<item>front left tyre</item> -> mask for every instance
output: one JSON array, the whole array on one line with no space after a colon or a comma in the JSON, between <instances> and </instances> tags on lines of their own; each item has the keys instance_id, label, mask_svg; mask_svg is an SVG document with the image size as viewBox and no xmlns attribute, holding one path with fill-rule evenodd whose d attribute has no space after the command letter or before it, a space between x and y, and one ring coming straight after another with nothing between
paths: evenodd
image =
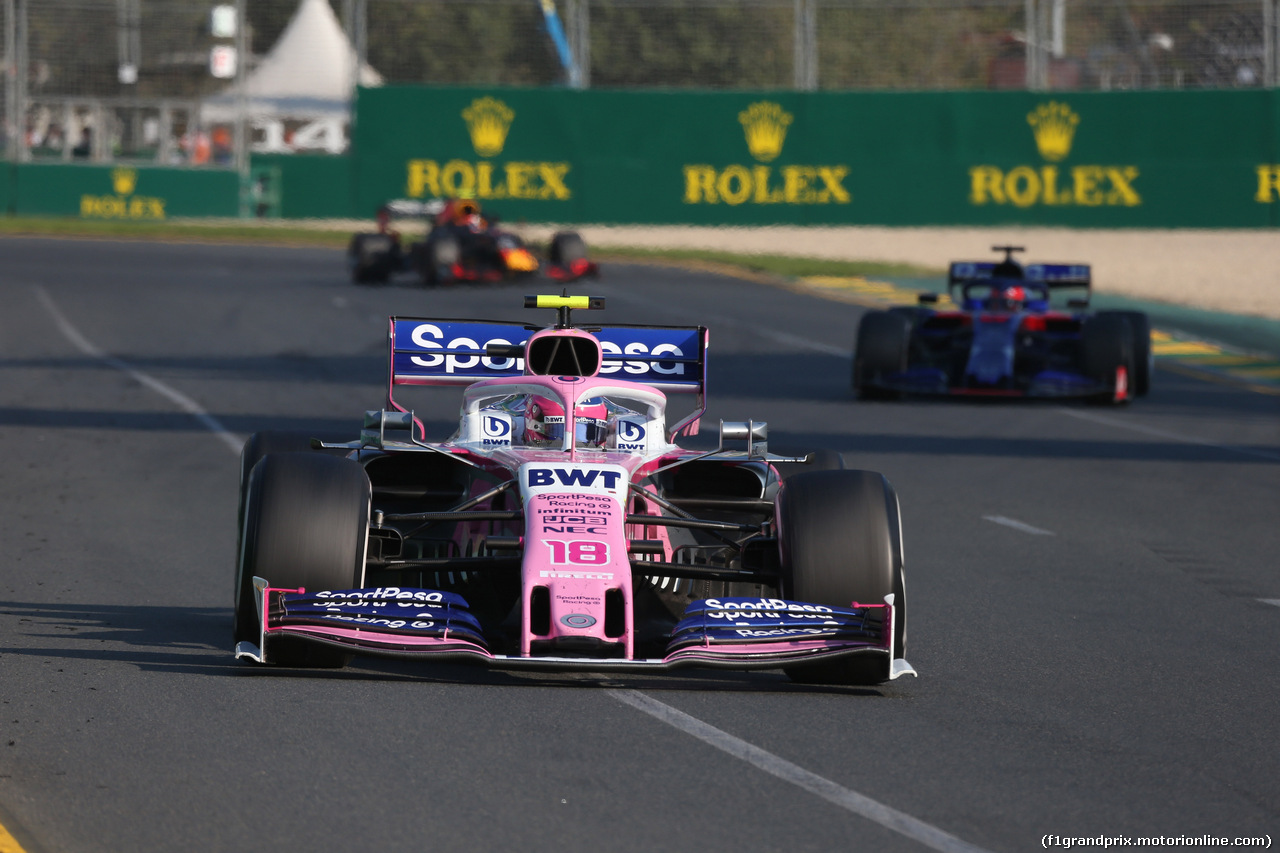
<instances>
[{"instance_id":1,"label":"front left tyre","mask_svg":"<svg viewBox=\"0 0 1280 853\"><path fill-rule=\"evenodd\" d=\"M852 603L882 604L886 595L893 593L896 619L893 658L905 657L907 620L898 499L892 487L880 473L860 470L833 470L800 473L787 478L777 498L778 538L784 597L801 602L847 607ZM880 654L857 654L836 659L786 667L785 671L793 681L818 684L875 685L890 679L890 661Z\"/></svg>"},{"instance_id":2,"label":"front left tyre","mask_svg":"<svg viewBox=\"0 0 1280 853\"><path fill-rule=\"evenodd\" d=\"M1140 311L1116 311L1112 312L1100 312L1098 316L1117 316L1125 318L1129 324L1132 341L1132 366L1131 387L1133 396L1138 397L1146 396L1150 390L1151 377L1154 372L1154 353L1151 340L1151 327L1148 315Z\"/></svg>"},{"instance_id":3,"label":"front left tyre","mask_svg":"<svg viewBox=\"0 0 1280 853\"><path fill-rule=\"evenodd\" d=\"M1136 393L1133 331L1128 317L1119 313L1098 314L1085 323L1081 333L1080 348L1080 372L1108 390L1096 396L1099 403L1126 404ZM1121 376L1126 384L1121 388Z\"/></svg>"}]
</instances>

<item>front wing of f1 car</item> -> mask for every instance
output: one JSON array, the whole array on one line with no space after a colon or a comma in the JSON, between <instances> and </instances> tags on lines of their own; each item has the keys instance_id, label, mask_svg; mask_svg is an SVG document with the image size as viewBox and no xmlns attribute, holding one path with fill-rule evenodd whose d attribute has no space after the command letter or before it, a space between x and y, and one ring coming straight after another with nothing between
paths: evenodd
<instances>
[{"instance_id":1,"label":"front wing of f1 car","mask_svg":"<svg viewBox=\"0 0 1280 853\"><path fill-rule=\"evenodd\" d=\"M840 607L772 599L734 597L693 601L675 627L663 658L647 659L541 656L536 657L493 653L486 642L481 626L462 597L445 591L395 587L343 590L274 589L266 579L254 578L261 633L258 644L241 641L235 649L236 657L266 663L267 636L292 636L355 653L394 658L427 658L476 662L508 668L526 667L610 671L667 670L690 666L737 669L765 669L855 655L882 657L891 665L890 679L915 672L905 659L892 660L894 611L892 594L883 603ZM594 617L583 613L561 616L568 626L589 627Z\"/></svg>"}]
</instances>

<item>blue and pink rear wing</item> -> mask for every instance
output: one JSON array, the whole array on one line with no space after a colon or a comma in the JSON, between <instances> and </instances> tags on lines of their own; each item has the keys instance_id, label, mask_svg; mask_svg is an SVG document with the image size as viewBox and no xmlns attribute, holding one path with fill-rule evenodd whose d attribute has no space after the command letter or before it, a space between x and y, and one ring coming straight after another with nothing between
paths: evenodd
<instances>
[{"instance_id":1,"label":"blue and pink rear wing","mask_svg":"<svg viewBox=\"0 0 1280 853\"><path fill-rule=\"evenodd\" d=\"M524 375L524 359L485 355L488 345L523 345L537 328L521 322L450 319L433 319L391 316L389 323L388 408L406 412L394 399L395 387L405 385L430 386L469 385L480 380ZM589 330L600 342L603 353L599 376L644 384L664 392L696 395L695 410L671 427L671 434L696 434L698 420L705 410L707 329L701 326L679 327L616 325Z\"/></svg>"},{"instance_id":2,"label":"blue and pink rear wing","mask_svg":"<svg viewBox=\"0 0 1280 853\"><path fill-rule=\"evenodd\" d=\"M1086 264L1027 264L1022 267L1023 272L1022 280L1031 283L1038 283L1053 288L1081 287L1087 289L1091 287L1091 267ZM948 279L949 288L972 283L990 281L996 278L995 273L997 264L993 262L951 262Z\"/></svg>"}]
</instances>

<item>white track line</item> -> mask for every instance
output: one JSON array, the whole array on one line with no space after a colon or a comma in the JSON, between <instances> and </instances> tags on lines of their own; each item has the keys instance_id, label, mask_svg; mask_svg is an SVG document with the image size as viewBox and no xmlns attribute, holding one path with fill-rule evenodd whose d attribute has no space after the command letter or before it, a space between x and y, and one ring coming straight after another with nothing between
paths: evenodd
<instances>
[{"instance_id":1,"label":"white track line","mask_svg":"<svg viewBox=\"0 0 1280 853\"><path fill-rule=\"evenodd\" d=\"M1225 444L1197 438L1099 415L1060 407L1057 411L1075 418L1099 424L1133 431L1156 437L1183 443L1215 448L1239 454L1257 457L1280 462L1280 454Z\"/></svg>"},{"instance_id":2,"label":"white track line","mask_svg":"<svg viewBox=\"0 0 1280 853\"><path fill-rule=\"evenodd\" d=\"M1264 599L1260 598L1259 601L1263 603L1275 606L1280 607L1280 599Z\"/></svg>"},{"instance_id":3,"label":"white track line","mask_svg":"<svg viewBox=\"0 0 1280 853\"><path fill-rule=\"evenodd\" d=\"M236 454L240 453L244 440L229 430L192 399L159 380L104 352L83 336L80 332L65 316L43 287L36 285L35 290L37 297L51 316L63 336L84 354L125 373L140 383L164 397L195 418Z\"/></svg>"},{"instance_id":4,"label":"white track line","mask_svg":"<svg viewBox=\"0 0 1280 853\"><path fill-rule=\"evenodd\" d=\"M1027 533L1035 535L1046 535L1051 536L1056 535L1051 531L1035 527L1020 521L1003 516L993 515L981 517L985 520Z\"/></svg>"},{"instance_id":5,"label":"white track line","mask_svg":"<svg viewBox=\"0 0 1280 853\"><path fill-rule=\"evenodd\" d=\"M987 851L920 820L811 772L636 690L611 689L606 691L612 697L761 770L818 796L840 807L943 853L987 853Z\"/></svg>"}]
</instances>

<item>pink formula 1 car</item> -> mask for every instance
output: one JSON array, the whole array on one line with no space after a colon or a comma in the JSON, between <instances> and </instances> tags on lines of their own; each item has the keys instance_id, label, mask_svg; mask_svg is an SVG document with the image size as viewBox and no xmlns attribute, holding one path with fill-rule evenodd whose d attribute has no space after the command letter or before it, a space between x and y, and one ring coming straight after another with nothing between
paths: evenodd
<instances>
[{"instance_id":1,"label":"pink formula 1 car","mask_svg":"<svg viewBox=\"0 0 1280 853\"><path fill-rule=\"evenodd\" d=\"M286 666L342 666L352 654L470 661L493 666L652 672L686 666L784 670L797 682L874 685L914 672L905 659L906 617L898 496L881 473L845 469L838 453L781 456L768 452L763 422L721 423L717 449L696 451L677 446L677 437L695 434L705 408L706 328L615 325L588 329L572 325L571 310L603 307L603 298L527 296L526 307L556 309L556 322L542 329L518 323L391 317L387 399L383 409L367 412L358 438L344 442L304 433L256 433L242 453L240 532L234 635L236 658ZM462 398L459 429L444 442L431 442L403 400L417 386L459 386ZM691 411L669 425L667 395L689 395Z\"/></svg>"}]
</instances>

